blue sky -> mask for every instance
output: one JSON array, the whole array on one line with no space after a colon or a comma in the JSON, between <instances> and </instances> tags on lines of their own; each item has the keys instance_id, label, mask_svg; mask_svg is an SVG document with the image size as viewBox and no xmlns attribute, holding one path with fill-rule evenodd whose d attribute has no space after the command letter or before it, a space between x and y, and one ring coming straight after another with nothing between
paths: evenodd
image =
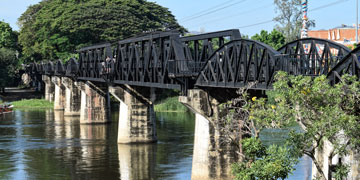
<instances>
[{"instance_id":1,"label":"blue sky","mask_svg":"<svg viewBox=\"0 0 360 180\"><path fill-rule=\"evenodd\" d=\"M273 0L187 0L150 0L168 8L175 16L179 23L190 31L200 31L201 29L207 32L216 31L234 28L239 28L242 34L253 35L260 32L263 29L270 31L274 28L275 22L263 23L273 19L276 15L274 9ZM312 29L329 29L344 24L351 25L356 23L356 0L308 0L309 8L308 17L316 21L316 27ZM17 19L26 9L29 5L38 3L41 0L0 0L0 20L7 22L16 30L19 29L16 24ZM207 15L201 15L205 13ZM209 9L209 11L204 11Z\"/></svg>"}]
</instances>

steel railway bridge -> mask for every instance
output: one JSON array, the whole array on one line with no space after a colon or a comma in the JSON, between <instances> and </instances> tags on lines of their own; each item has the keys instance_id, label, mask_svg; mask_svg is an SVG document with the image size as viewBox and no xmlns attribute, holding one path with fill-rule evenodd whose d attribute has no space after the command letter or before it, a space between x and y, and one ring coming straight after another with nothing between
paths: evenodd
<instances>
[{"instance_id":1,"label":"steel railway bridge","mask_svg":"<svg viewBox=\"0 0 360 180\"><path fill-rule=\"evenodd\" d=\"M265 90L270 88L276 71L284 71L290 74L312 76L327 75L332 82L338 81L343 73L347 73L359 76L359 63L358 58L360 51L359 47L352 51L343 45L325 39L311 38L300 39L289 43L276 50L265 44L254 40L242 39L238 30L227 30L199 35L181 37L178 32L155 32L119 41L115 44L106 43L83 48L78 50L79 60L72 58L64 63L60 60L29 64L27 71L33 79L41 79L41 75L68 77L76 81L87 81L111 84L125 84L135 86L175 89L180 89L185 95L188 89L201 88L240 88L251 82L258 82L254 88Z\"/></svg>"},{"instance_id":2,"label":"steel railway bridge","mask_svg":"<svg viewBox=\"0 0 360 180\"><path fill-rule=\"evenodd\" d=\"M236 96L236 89L256 83L252 88L254 92L261 92L272 88L276 72L283 71L293 75L315 76L326 75L333 85L341 80L341 76L346 73L360 77L360 47L352 51L343 45L328 40L313 38L300 39L289 43L276 50L265 44L254 40L242 39L238 30L227 30L185 37L174 31L150 33L127 39L121 40L114 44L106 43L83 48L78 51L78 59L72 58L64 63L60 60L37 63L32 63L26 67L26 71L31 77L34 82L45 82L45 98L54 102L54 108L64 110L64 115L80 115L80 123L104 123L109 122L109 94L113 95L120 103L118 135L118 143L143 143L157 141L153 104L156 94L156 89L176 89L181 91L183 96L179 96L179 101L192 110L196 115L196 120L193 163L193 169L202 169L192 172L192 179L206 179L210 177L215 177L219 174L211 174L214 168L221 170L214 173L227 173L232 160L235 155L229 155L230 151L224 151L219 139L219 134L213 121L223 115L218 105ZM227 165L216 163L227 161Z\"/></svg>"}]
</instances>

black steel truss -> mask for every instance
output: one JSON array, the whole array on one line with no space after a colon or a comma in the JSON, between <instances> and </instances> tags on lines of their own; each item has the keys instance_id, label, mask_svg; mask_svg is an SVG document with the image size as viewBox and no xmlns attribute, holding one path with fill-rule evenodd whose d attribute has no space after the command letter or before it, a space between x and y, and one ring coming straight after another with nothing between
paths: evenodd
<instances>
[{"instance_id":1,"label":"black steel truss","mask_svg":"<svg viewBox=\"0 0 360 180\"><path fill-rule=\"evenodd\" d=\"M360 77L360 46L349 53L328 73L328 77L330 81L331 84L335 84L341 81L341 76L345 74L349 74L355 76Z\"/></svg>"},{"instance_id":2,"label":"black steel truss","mask_svg":"<svg viewBox=\"0 0 360 180\"><path fill-rule=\"evenodd\" d=\"M292 66L293 71L289 71L289 74L298 75L312 75L314 76L324 74L326 75L344 56L348 54L351 50L345 46L329 40L314 38L305 38L293 41L285 45L277 50L287 59L289 60L284 63L288 63L288 66Z\"/></svg>"},{"instance_id":3,"label":"black steel truss","mask_svg":"<svg viewBox=\"0 0 360 180\"><path fill-rule=\"evenodd\" d=\"M116 57L109 61L109 69L106 69L107 73L111 76L114 83L121 84L169 88L173 88L180 89L179 82L174 79L169 77L169 61L174 59L185 60L184 53L182 50L182 45L179 39L179 34L171 32L161 33L151 34L131 39L119 41L116 50ZM181 70L187 70L187 66L180 66ZM112 70L114 66L114 72Z\"/></svg>"},{"instance_id":4,"label":"black steel truss","mask_svg":"<svg viewBox=\"0 0 360 180\"><path fill-rule=\"evenodd\" d=\"M196 86L203 87L212 87L235 88L245 87L249 82L258 82L255 88L266 89L270 88L274 73L280 69L280 65L281 57L280 53L269 46L260 42L251 40L242 39L232 41L226 44L210 57L206 65L200 74L196 82Z\"/></svg>"},{"instance_id":5,"label":"black steel truss","mask_svg":"<svg viewBox=\"0 0 360 180\"><path fill-rule=\"evenodd\" d=\"M184 44L185 51L185 55L186 59L195 61L196 62L206 62L213 53L219 48L225 44L225 41L229 41L241 39L241 36L239 31L235 29L223 31L208 33L197 35L181 37L181 40Z\"/></svg>"},{"instance_id":6,"label":"black steel truss","mask_svg":"<svg viewBox=\"0 0 360 180\"><path fill-rule=\"evenodd\" d=\"M267 89L271 88L275 72L281 70L296 75L306 75L317 76L323 74L329 74L329 78L335 83L344 72L359 76L359 47L349 54L350 50L344 46L328 40L313 38L305 38L288 43L277 51L267 45L257 41L241 39L239 30L229 30L192 36L180 37L179 33L174 31L162 32L155 32L119 41L115 44L105 43L79 49L79 60L72 58L64 64L61 60L30 64L26 69L34 79L41 79L41 75L58 76L65 76L77 80L98 82L162 88L181 89L185 93L187 89L197 87L203 88L207 87L220 88L237 88L246 86L249 82L258 82L254 89Z\"/></svg>"},{"instance_id":7,"label":"black steel truss","mask_svg":"<svg viewBox=\"0 0 360 180\"><path fill-rule=\"evenodd\" d=\"M234 40L241 39L240 33L237 29L227 30L223 31L207 33L196 35L181 37L182 44L184 51L185 59L174 59L169 61L171 74L172 77L196 77L200 71L206 63L209 57L216 51L225 44L226 41L230 41ZM181 67L187 67L185 69Z\"/></svg>"}]
</instances>

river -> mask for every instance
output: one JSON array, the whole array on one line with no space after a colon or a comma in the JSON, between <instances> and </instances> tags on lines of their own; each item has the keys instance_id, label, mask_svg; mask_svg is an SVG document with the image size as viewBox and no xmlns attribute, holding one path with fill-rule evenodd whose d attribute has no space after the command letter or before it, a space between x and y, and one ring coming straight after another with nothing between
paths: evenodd
<instances>
[{"instance_id":1,"label":"river","mask_svg":"<svg viewBox=\"0 0 360 180\"><path fill-rule=\"evenodd\" d=\"M0 116L0 179L117 179L186 179L191 179L193 146L195 122L194 117L191 113L156 113L158 142L150 145L117 145L117 127L118 111L112 114L113 123L102 125L85 125L79 124L79 118L66 117L60 112L49 110L16 110L11 114ZM289 180L299 180L308 179L311 174L311 160L307 158L302 158L296 168L294 174L290 176ZM285 132L270 130L264 133L264 140L268 143L279 141Z\"/></svg>"}]
</instances>

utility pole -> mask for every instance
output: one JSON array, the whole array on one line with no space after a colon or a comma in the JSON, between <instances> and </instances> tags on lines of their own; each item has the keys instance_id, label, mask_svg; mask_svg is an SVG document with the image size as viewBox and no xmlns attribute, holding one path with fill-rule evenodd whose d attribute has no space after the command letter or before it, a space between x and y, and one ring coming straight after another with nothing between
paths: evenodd
<instances>
[{"instance_id":1,"label":"utility pole","mask_svg":"<svg viewBox=\"0 0 360 180\"><path fill-rule=\"evenodd\" d=\"M308 37L308 19L307 15L308 7L308 1L306 0L302 0L301 2L302 8L302 12L303 14L302 21L303 19L302 23L301 38L305 38Z\"/></svg>"},{"instance_id":2,"label":"utility pole","mask_svg":"<svg viewBox=\"0 0 360 180\"><path fill-rule=\"evenodd\" d=\"M356 44L358 44L358 0L356 0Z\"/></svg>"}]
</instances>

